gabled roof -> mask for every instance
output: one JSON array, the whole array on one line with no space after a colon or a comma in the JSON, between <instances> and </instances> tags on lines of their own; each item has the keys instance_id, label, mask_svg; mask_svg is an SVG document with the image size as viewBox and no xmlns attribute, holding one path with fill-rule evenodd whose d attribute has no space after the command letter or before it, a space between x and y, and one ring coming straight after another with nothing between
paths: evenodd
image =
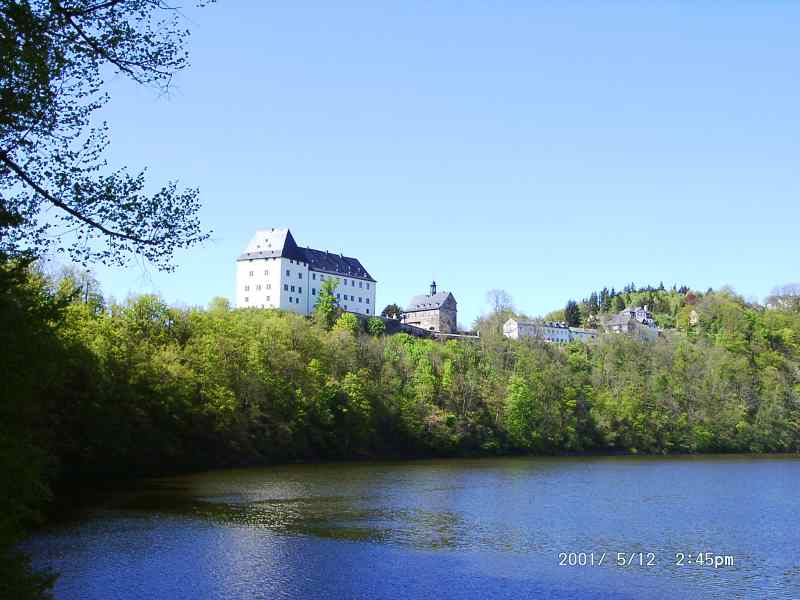
<instances>
[{"instance_id":1,"label":"gabled roof","mask_svg":"<svg viewBox=\"0 0 800 600\"><path fill-rule=\"evenodd\" d=\"M238 257L237 261L268 258L288 258L307 263L312 270L349 277L359 278L375 282L358 259L338 254L298 246L288 228L274 228L266 230L258 230L243 253Z\"/></svg>"},{"instance_id":2,"label":"gabled roof","mask_svg":"<svg viewBox=\"0 0 800 600\"><path fill-rule=\"evenodd\" d=\"M456 305L455 299L450 292L440 292L433 295L419 295L412 297L407 306L404 312L413 312L425 310L433 310L442 307L445 303L449 304Z\"/></svg>"},{"instance_id":3,"label":"gabled roof","mask_svg":"<svg viewBox=\"0 0 800 600\"><path fill-rule=\"evenodd\" d=\"M244 253L237 258L238 261L244 260L266 258L274 258L283 257L303 261L304 257L301 250L296 243L289 229L287 228L271 228L273 229L258 230L247 246Z\"/></svg>"}]
</instances>

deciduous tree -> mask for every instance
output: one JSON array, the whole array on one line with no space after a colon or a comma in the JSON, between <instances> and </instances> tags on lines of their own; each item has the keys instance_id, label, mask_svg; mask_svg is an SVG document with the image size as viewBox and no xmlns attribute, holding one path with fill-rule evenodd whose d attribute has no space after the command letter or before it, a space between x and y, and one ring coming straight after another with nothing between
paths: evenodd
<instances>
[{"instance_id":1,"label":"deciduous tree","mask_svg":"<svg viewBox=\"0 0 800 600\"><path fill-rule=\"evenodd\" d=\"M179 190L176 181L166 183L155 194L147 194L144 171L130 173L125 165L110 169L105 156L109 141L107 124L96 124L95 113L110 99L102 76L109 69L135 83L166 92L175 73L188 66L185 44L188 33L181 21L180 12L163 0L6 0L0 4L0 211L0 252L14 254L27 249L37 254L47 250L65 251L72 260L121 264L137 253L162 269L170 269L174 251L207 239L198 222L198 193L196 189Z\"/></svg>"}]
</instances>

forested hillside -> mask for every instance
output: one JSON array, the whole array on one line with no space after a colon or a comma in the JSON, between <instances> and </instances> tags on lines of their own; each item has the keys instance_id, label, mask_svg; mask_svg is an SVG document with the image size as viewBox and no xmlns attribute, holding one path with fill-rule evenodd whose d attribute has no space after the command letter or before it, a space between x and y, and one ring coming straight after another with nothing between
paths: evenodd
<instances>
[{"instance_id":1,"label":"forested hillside","mask_svg":"<svg viewBox=\"0 0 800 600\"><path fill-rule=\"evenodd\" d=\"M565 309L557 310L547 314L544 319L552 321L567 321L573 326L597 327L604 316L618 313L627 307L646 306L651 311L658 326L662 328L675 328L682 313L685 319L691 309L682 311L688 306L692 306L702 294L692 291L686 286L666 288L662 282L657 286L650 285L638 288L632 283L619 290L606 287L599 291L592 292L589 296L578 302L570 299ZM713 293L712 289L705 293ZM736 295L729 291L728 295Z\"/></svg>"},{"instance_id":2,"label":"forested hillside","mask_svg":"<svg viewBox=\"0 0 800 600\"><path fill-rule=\"evenodd\" d=\"M368 335L351 315L313 320L273 310L234 310L222 299L205 309L174 309L152 295L108 304L88 277L74 273L53 281L32 270L5 264L0 302L4 396L0 427L4 539L10 539L46 500L48 483L291 460L513 452L797 452L800 448L800 312L796 298L788 297L773 310L749 304L729 291L686 295L675 313L677 329L651 344L619 336L605 336L595 345L571 344L563 348L533 340L515 341L502 338L499 327L506 316L502 310L479 321L480 341L438 341L380 334L378 326Z\"/></svg>"}]
</instances>

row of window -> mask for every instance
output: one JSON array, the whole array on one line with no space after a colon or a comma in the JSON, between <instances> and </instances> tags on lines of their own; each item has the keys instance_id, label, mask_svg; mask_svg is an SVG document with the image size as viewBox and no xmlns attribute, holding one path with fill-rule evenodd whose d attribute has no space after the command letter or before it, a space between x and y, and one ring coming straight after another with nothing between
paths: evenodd
<instances>
[{"instance_id":1,"label":"row of window","mask_svg":"<svg viewBox=\"0 0 800 600\"><path fill-rule=\"evenodd\" d=\"M352 295L350 295L348 300L355 302L356 298ZM344 293L344 300L347 301L348 299L348 295ZM362 303L362 297L358 297L358 298L357 302ZM365 300L368 305L370 301L371 300L367 297ZM337 293L337 300L340 299L340 294Z\"/></svg>"},{"instance_id":2,"label":"row of window","mask_svg":"<svg viewBox=\"0 0 800 600\"><path fill-rule=\"evenodd\" d=\"M368 307L365 311L365 314L369 315L370 314L370 310ZM343 305L345 306L343 307L345 311L349 310L347 305Z\"/></svg>"},{"instance_id":3,"label":"row of window","mask_svg":"<svg viewBox=\"0 0 800 600\"><path fill-rule=\"evenodd\" d=\"M301 299L290 296L288 297L289 303L297 304L301 304ZM249 297L245 296L244 301L245 303L249 303ZM368 308L364 311L368 316L370 313L370 309ZM270 303L271 299L270 296L266 296L266 301ZM344 304L344 309L348 311L348 306ZM260 308L264 308L264 304L261 304ZM367 302L369 301L367 298Z\"/></svg>"},{"instance_id":4,"label":"row of window","mask_svg":"<svg viewBox=\"0 0 800 600\"><path fill-rule=\"evenodd\" d=\"M344 286L348 286L348 279L345 278L341 279L339 277L331 276L330 275L327 277L336 279L338 282ZM366 289L370 289L370 285L369 282L358 281L358 288L364 288L364 284L366 283ZM356 280L350 278L350 287L356 287ZM320 281L325 281L325 275L320 273ZM312 279L316 281L316 273L312 273Z\"/></svg>"},{"instance_id":5,"label":"row of window","mask_svg":"<svg viewBox=\"0 0 800 600\"><path fill-rule=\"evenodd\" d=\"M368 282L358 281L358 288L365 288L364 284L366 283L366 289L370 289L370 283ZM341 279L337 277L333 277L344 286L348 286L348 278ZM356 287L356 280L350 279L350 287ZM291 273L290 269L286 269L286 276L291 278ZM303 275L302 272L297 272L298 279L302 279ZM254 272L252 269L249 273L249 277L254 277ZM269 277L269 270L264 270L264 275ZM321 274L320 278L321 282L325 280L325 275ZM316 281L316 273L312 273L312 279Z\"/></svg>"},{"instance_id":6,"label":"row of window","mask_svg":"<svg viewBox=\"0 0 800 600\"><path fill-rule=\"evenodd\" d=\"M255 286L255 291L260 291L262 290L262 286L263 285L259 284ZM271 284L265 284L264 287L267 291L271 289ZM249 285L245 285L244 287L244 291L248 292L250 291L250 287Z\"/></svg>"},{"instance_id":7,"label":"row of window","mask_svg":"<svg viewBox=\"0 0 800 600\"><path fill-rule=\"evenodd\" d=\"M297 290L295 285L284 284L284 291L289 291L293 292L297 291L297 293L302 293L302 286L297 286Z\"/></svg>"}]
</instances>

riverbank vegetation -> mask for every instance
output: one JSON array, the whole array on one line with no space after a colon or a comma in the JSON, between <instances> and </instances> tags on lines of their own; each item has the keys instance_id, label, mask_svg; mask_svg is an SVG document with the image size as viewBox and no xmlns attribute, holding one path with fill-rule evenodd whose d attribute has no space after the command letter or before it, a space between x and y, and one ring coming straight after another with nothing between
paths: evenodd
<instances>
[{"instance_id":1,"label":"riverbank vegetation","mask_svg":"<svg viewBox=\"0 0 800 600\"><path fill-rule=\"evenodd\" d=\"M73 273L54 281L30 271L7 302L19 312L4 324L5 351L11 375L7 383L20 392L19 416L25 416L27 432L50 457L61 478L91 478L275 461L373 456L532 451L546 453L596 451L649 452L786 452L800 449L800 311L749 304L729 290L697 295L677 313L678 328L651 344L621 336L605 336L594 346L577 343L561 347L532 340L516 341L503 338L498 328L503 316L489 316L480 323L481 340L443 342L401 335L383 336L374 323L363 324L349 314L312 320L278 310L232 309L224 299L215 300L208 309L170 307L153 295L107 304L91 280Z\"/></svg>"}]
</instances>

